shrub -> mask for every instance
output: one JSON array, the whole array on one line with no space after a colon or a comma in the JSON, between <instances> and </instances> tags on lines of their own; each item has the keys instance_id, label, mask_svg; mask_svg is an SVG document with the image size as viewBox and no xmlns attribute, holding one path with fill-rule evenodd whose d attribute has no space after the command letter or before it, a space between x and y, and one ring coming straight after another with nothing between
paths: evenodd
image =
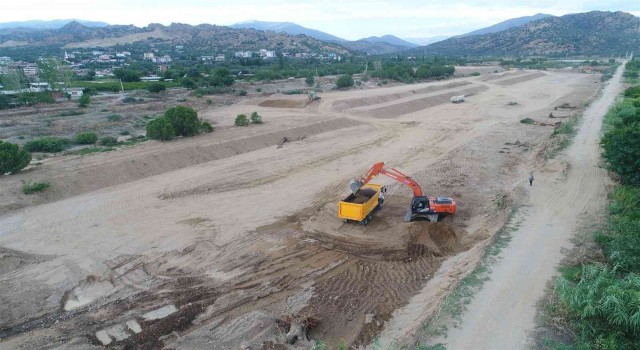
<instances>
[{"instance_id":1,"label":"shrub","mask_svg":"<svg viewBox=\"0 0 640 350\"><path fill-rule=\"evenodd\" d=\"M165 111L165 116L172 126L176 136L184 136L186 137L198 134L200 126L200 121L197 113L193 108L182 106L176 106Z\"/></svg>"},{"instance_id":2,"label":"shrub","mask_svg":"<svg viewBox=\"0 0 640 350\"><path fill-rule=\"evenodd\" d=\"M130 135L130 132L128 130L124 130L120 132L120 135L125 136Z\"/></svg>"},{"instance_id":3,"label":"shrub","mask_svg":"<svg viewBox=\"0 0 640 350\"><path fill-rule=\"evenodd\" d=\"M138 101L136 98L129 96L128 96L122 99L123 104L124 103L134 103Z\"/></svg>"},{"instance_id":4,"label":"shrub","mask_svg":"<svg viewBox=\"0 0 640 350\"><path fill-rule=\"evenodd\" d=\"M91 102L91 99L89 94L83 94L78 100L78 106L83 108L88 106Z\"/></svg>"},{"instance_id":5,"label":"shrub","mask_svg":"<svg viewBox=\"0 0 640 350\"><path fill-rule=\"evenodd\" d=\"M315 79L313 75L308 75L305 79L305 83L309 86L313 86L313 85L315 81Z\"/></svg>"},{"instance_id":6,"label":"shrub","mask_svg":"<svg viewBox=\"0 0 640 350\"><path fill-rule=\"evenodd\" d=\"M234 125L237 126L248 126L249 124L249 120L246 115L242 114L239 114L235 119Z\"/></svg>"},{"instance_id":7,"label":"shrub","mask_svg":"<svg viewBox=\"0 0 640 350\"><path fill-rule=\"evenodd\" d=\"M336 83L336 87L340 89L350 87L354 85L354 81L352 77L349 75L343 75L337 79Z\"/></svg>"},{"instance_id":8,"label":"shrub","mask_svg":"<svg viewBox=\"0 0 640 350\"><path fill-rule=\"evenodd\" d=\"M520 123L527 124L533 124L536 122L533 119L529 118L525 118L520 120Z\"/></svg>"},{"instance_id":9,"label":"shrub","mask_svg":"<svg viewBox=\"0 0 640 350\"><path fill-rule=\"evenodd\" d=\"M618 127L606 133L602 138L601 143L603 150L603 155L607 163L608 169L618 174L621 178L623 183L636 185L640 185L640 147L637 146L640 144L640 123L634 123L627 126Z\"/></svg>"},{"instance_id":10,"label":"shrub","mask_svg":"<svg viewBox=\"0 0 640 350\"><path fill-rule=\"evenodd\" d=\"M147 90L151 93L159 93L166 90L166 86L165 85L161 83L155 82L156 83L151 83L151 84L147 86Z\"/></svg>"},{"instance_id":11,"label":"shrub","mask_svg":"<svg viewBox=\"0 0 640 350\"><path fill-rule=\"evenodd\" d=\"M262 118L257 112L253 112L250 117L251 123L258 124L262 124Z\"/></svg>"},{"instance_id":12,"label":"shrub","mask_svg":"<svg viewBox=\"0 0 640 350\"><path fill-rule=\"evenodd\" d=\"M82 133L78 133L75 137L75 142L82 145L93 144L97 141L97 136L95 132L80 132Z\"/></svg>"},{"instance_id":13,"label":"shrub","mask_svg":"<svg viewBox=\"0 0 640 350\"><path fill-rule=\"evenodd\" d=\"M100 139L100 144L103 146L113 146L117 144L118 142L118 141L115 137L109 136L107 136Z\"/></svg>"},{"instance_id":14,"label":"shrub","mask_svg":"<svg viewBox=\"0 0 640 350\"><path fill-rule=\"evenodd\" d=\"M176 134L175 130L171 123L167 117L159 117L149 122L146 126L146 133L147 137L151 139L163 141L167 141L175 138Z\"/></svg>"},{"instance_id":15,"label":"shrub","mask_svg":"<svg viewBox=\"0 0 640 350\"><path fill-rule=\"evenodd\" d=\"M259 88L254 89L257 91L255 92L262 92L262 90L263 89Z\"/></svg>"},{"instance_id":16,"label":"shrub","mask_svg":"<svg viewBox=\"0 0 640 350\"><path fill-rule=\"evenodd\" d=\"M479 76L482 75L478 72L473 72L469 75L474 76Z\"/></svg>"},{"instance_id":17,"label":"shrub","mask_svg":"<svg viewBox=\"0 0 640 350\"><path fill-rule=\"evenodd\" d=\"M640 97L640 86L634 86L636 87L631 87L626 89L624 92L624 96L627 97L632 98L636 98Z\"/></svg>"},{"instance_id":18,"label":"shrub","mask_svg":"<svg viewBox=\"0 0 640 350\"><path fill-rule=\"evenodd\" d=\"M247 95L247 91L245 90L240 90L238 93L239 96L245 96Z\"/></svg>"},{"instance_id":19,"label":"shrub","mask_svg":"<svg viewBox=\"0 0 640 350\"><path fill-rule=\"evenodd\" d=\"M52 153L59 152L63 150L70 144L69 140L65 138L51 137L42 137L42 138L34 140L28 142L24 145L24 149L30 152L39 152Z\"/></svg>"},{"instance_id":20,"label":"shrub","mask_svg":"<svg viewBox=\"0 0 640 350\"><path fill-rule=\"evenodd\" d=\"M19 149L18 145L8 142L4 142L0 140L0 175L8 173L13 174L18 172L26 167L30 163L31 159L31 154L23 149Z\"/></svg>"},{"instance_id":21,"label":"shrub","mask_svg":"<svg viewBox=\"0 0 640 350\"><path fill-rule=\"evenodd\" d=\"M210 122L206 121L202 121L200 125L200 130L201 132L210 133L214 131L214 127L213 126Z\"/></svg>"},{"instance_id":22,"label":"shrub","mask_svg":"<svg viewBox=\"0 0 640 350\"><path fill-rule=\"evenodd\" d=\"M49 183L44 182L40 182L32 183L32 181L26 182L22 179L22 187L21 189L23 193L27 195L36 192L40 192L44 191L50 186Z\"/></svg>"},{"instance_id":23,"label":"shrub","mask_svg":"<svg viewBox=\"0 0 640 350\"><path fill-rule=\"evenodd\" d=\"M117 114L112 114L107 116L107 120L111 122L118 122L123 120L122 116Z\"/></svg>"}]
</instances>

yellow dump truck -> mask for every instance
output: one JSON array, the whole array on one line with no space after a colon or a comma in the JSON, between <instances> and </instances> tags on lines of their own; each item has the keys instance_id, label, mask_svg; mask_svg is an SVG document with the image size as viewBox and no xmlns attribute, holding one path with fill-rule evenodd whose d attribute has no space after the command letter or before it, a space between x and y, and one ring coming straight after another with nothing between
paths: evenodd
<instances>
[{"instance_id":1,"label":"yellow dump truck","mask_svg":"<svg viewBox=\"0 0 640 350\"><path fill-rule=\"evenodd\" d=\"M356 222L366 226L371 221L374 211L380 208L381 205L380 196L382 185L374 184L367 184L359 189L356 193L352 193L342 201L339 202L338 209L338 217L348 222Z\"/></svg>"}]
</instances>

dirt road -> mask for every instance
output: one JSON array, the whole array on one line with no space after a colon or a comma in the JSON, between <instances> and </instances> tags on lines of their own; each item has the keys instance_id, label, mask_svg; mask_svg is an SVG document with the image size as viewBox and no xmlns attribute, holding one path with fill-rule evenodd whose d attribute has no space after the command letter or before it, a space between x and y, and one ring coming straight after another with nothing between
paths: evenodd
<instances>
[{"instance_id":1,"label":"dirt road","mask_svg":"<svg viewBox=\"0 0 640 350\"><path fill-rule=\"evenodd\" d=\"M530 204L525 210L527 214L508 247L503 251L501 261L496 264L487 283L471 303L460 327L451 329L445 342L448 349L521 349L529 346L528 334L533 328L537 301L542 297L546 282L555 274L555 269L562 256L561 248L567 246L579 220L589 218L590 213L603 209L607 179L606 171L600 167L600 153L599 142L602 119L621 90L620 78L623 70L621 66L604 90L603 95L585 111L582 124L573 143L562 157L569 163L566 179L557 178L558 172L537 172L533 186L527 186L530 193Z\"/></svg>"},{"instance_id":2,"label":"dirt road","mask_svg":"<svg viewBox=\"0 0 640 350\"><path fill-rule=\"evenodd\" d=\"M600 87L596 76L566 71L512 71L501 74L400 86L323 93L320 101L308 102L305 96L274 95L245 100L231 106L200 111L200 116L217 124L215 133L165 143L149 142L136 147L85 157L52 157L35 169L0 179L0 291L0 302L10 312L0 312L0 349L36 349L51 343L89 345L106 344L144 349L152 348L207 349L228 349L245 345L255 349L270 342L281 344L285 320L309 316L319 320L308 332L309 339L320 339L334 349L343 343L355 346L366 345L392 323L403 329L418 318L392 320L392 314L422 289L445 290L424 285L438 280L437 269L462 251L472 258L504 221L507 209L495 207L493 200L524 191L514 182L536 158L554 128L548 125L576 111L553 109L564 104L580 105ZM455 197L460 211L447 223L403 223L411 190L384 177L374 181L390 188L385 206L368 226L347 225L336 218L336 203L348 193L347 182L378 161L385 161L407 172L431 194ZM49 181L52 187L35 204L19 190L20 180ZM265 123L244 128L233 127L234 115L254 112L262 114ZM464 104L450 104L451 95L470 94ZM525 116L546 122L544 126L519 123ZM427 298L435 304L442 295Z\"/></svg>"}]
</instances>

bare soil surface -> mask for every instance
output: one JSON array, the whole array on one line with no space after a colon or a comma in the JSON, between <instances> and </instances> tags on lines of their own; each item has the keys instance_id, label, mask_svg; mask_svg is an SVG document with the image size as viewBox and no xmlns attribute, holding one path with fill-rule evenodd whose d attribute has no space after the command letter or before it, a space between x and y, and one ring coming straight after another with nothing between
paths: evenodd
<instances>
[{"instance_id":1,"label":"bare soil surface","mask_svg":"<svg viewBox=\"0 0 640 350\"><path fill-rule=\"evenodd\" d=\"M596 77L576 72L502 72L499 79L483 81L482 76L421 84L322 93L320 101L308 102L306 95L254 95L227 106L201 107L200 116L217 124L215 133L165 143L149 142L129 148L88 156L56 156L21 174L1 178L2 214L0 223L0 301L8 312L0 312L0 349L83 349L106 345L112 348L228 349L242 347L278 349L297 339L291 346L308 349L315 340L322 340L332 348L342 345L365 346L389 329L413 330L443 298L461 275L451 271L465 263L471 266L480 249L506 220L509 204L526 199L523 181L536 164L553 128L519 123L526 116L545 122L549 113L564 103L578 106L597 92ZM368 226L348 224L337 219L337 202L349 195L348 182L379 161L384 161L412 176L428 195L447 195L457 200L459 212L439 223L403 221L412 194L409 189L387 177L372 181L387 186L386 201ZM49 191L27 197L19 192L20 180L50 181ZM232 126L235 115L254 111L263 116L264 124L240 128ZM420 314L401 313L421 295L427 303ZM465 104L449 104L449 97L472 90Z\"/></svg>"}]
</instances>

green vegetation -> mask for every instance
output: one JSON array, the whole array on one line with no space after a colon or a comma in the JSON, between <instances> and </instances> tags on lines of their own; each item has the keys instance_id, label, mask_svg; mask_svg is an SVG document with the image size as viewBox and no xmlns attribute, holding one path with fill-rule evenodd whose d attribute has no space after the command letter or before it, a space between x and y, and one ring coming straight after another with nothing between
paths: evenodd
<instances>
[{"instance_id":1,"label":"green vegetation","mask_svg":"<svg viewBox=\"0 0 640 350\"><path fill-rule=\"evenodd\" d=\"M154 140L167 141L172 140L175 136L175 130L170 122L167 118L163 117L159 117L149 122L146 127L146 131L147 137Z\"/></svg>"},{"instance_id":2,"label":"green vegetation","mask_svg":"<svg viewBox=\"0 0 640 350\"><path fill-rule=\"evenodd\" d=\"M240 114L236 116L234 123L235 126L248 126L250 122L246 115L242 114Z\"/></svg>"},{"instance_id":3,"label":"green vegetation","mask_svg":"<svg viewBox=\"0 0 640 350\"><path fill-rule=\"evenodd\" d=\"M172 108L167 109L162 117L157 118L149 122L146 127L147 137L157 140L166 141L170 140L178 136L188 137L193 136L201 132L209 132L213 131L213 127L209 122L204 122L198 118L197 112L193 108L182 106L177 106Z\"/></svg>"},{"instance_id":4,"label":"green vegetation","mask_svg":"<svg viewBox=\"0 0 640 350\"><path fill-rule=\"evenodd\" d=\"M250 117L251 123L256 124L261 124L263 123L262 118L258 113L254 111L251 115Z\"/></svg>"},{"instance_id":5,"label":"green vegetation","mask_svg":"<svg viewBox=\"0 0 640 350\"><path fill-rule=\"evenodd\" d=\"M107 116L107 120L110 122L118 122L123 120L122 116L118 114L112 114Z\"/></svg>"},{"instance_id":6,"label":"green vegetation","mask_svg":"<svg viewBox=\"0 0 640 350\"><path fill-rule=\"evenodd\" d=\"M247 95L247 91L245 90L241 90L238 92L238 96L245 96Z\"/></svg>"},{"instance_id":7,"label":"green vegetation","mask_svg":"<svg viewBox=\"0 0 640 350\"><path fill-rule=\"evenodd\" d=\"M8 173L10 174L14 174L25 168L29 164L31 160L31 154L23 149L19 149L18 145L9 142L5 142L0 140L0 176Z\"/></svg>"},{"instance_id":8,"label":"green vegetation","mask_svg":"<svg viewBox=\"0 0 640 350\"><path fill-rule=\"evenodd\" d=\"M91 102L91 99L90 94L83 94L78 100L78 106L83 108L88 106Z\"/></svg>"},{"instance_id":9,"label":"green vegetation","mask_svg":"<svg viewBox=\"0 0 640 350\"><path fill-rule=\"evenodd\" d=\"M21 189L23 193L27 195L30 194L37 192L42 192L46 190L50 186L49 183L43 182L38 182L34 183L30 180L26 183L23 179L22 181L22 185Z\"/></svg>"},{"instance_id":10,"label":"green vegetation","mask_svg":"<svg viewBox=\"0 0 640 350\"><path fill-rule=\"evenodd\" d=\"M336 83L336 87L339 89L348 88L354 85L354 81L351 75L342 75L337 79Z\"/></svg>"},{"instance_id":11,"label":"green vegetation","mask_svg":"<svg viewBox=\"0 0 640 350\"><path fill-rule=\"evenodd\" d=\"M95 132L80 132L82 133L78 133L75 137L75 143L82 145L84 145L93 144L97 142L97 136Z\"/></svg>"},{"instance_id":12,"label":"green vegetation","mask_svg":"<svg viewBox=\"0 0 640 350\"><path fill-rule=\"evenodd\" d=\"M147 88L148 92L153 93L159 93L166 90L166 86L162 83L155 82L148 85Z\"/></svg>"},{"instance_id":13,"label":"green vegetation","mask_svg":"<svg viewBox=\"0 0 640 350\"><path fill-rule=\"evenodd\" d=\"M536 122L532 119L527 117L527 118L522 119L521 118L520 123L527 124L533 124Z\"/></svg>"},{"instance_id":14,"label":"green vegetation","mask_svg":"<svg viewBox=\"0 0 640 350\"><path fill-rule=\"evenodd\" d=\"M206 121L201 121L200 128L200 130L201 132L210 133L214 131L214 127L213 126L210 122Z\"/></svg>"},{"instance_id":15,"label":"green vegetation","mask_svg":"<svg viewBox=\"0 0 640 350\"><path fill-rule=\"evenodd\" d=\"M108 152L114 150L114 148L110 147L90 147L86 148L83 148L74 152L70 153L73 154L84 155L93 153L97 153Z\"/></svg>"},{"instance_id":16,"label":"green vegetation","mask_svg":"<svg viewBox=\"0 0 640 350\"><path fill-rule=\"evenodd\" d=\"M42 137L42 138L30 141L24 144L24 149L29 152L35 152L52 153L59 152L63 150L70 144L70 140L65 138L53 137Z\"/></svg>"},{"instance_id":17,"label":"green vegetation","mask_svg":"<svg viewBox=\"0 0 640 350\"><path fill-rule=\"evenodd\" d=\"M305 79L305 83L309 86L313 86L314 85L315 79L313 75L308 75Z\"/></svg>"},{"instance_id":18,"label":"green vegetation","mask_svg":"<svg viewBox=\"0 0 640 350\"><path fill-rule=\"evenodd\" d=\"M114 137L110 136L105 136L107 137L102 137L100 140L100 145L105 146L113 146L117 144L118 144L118 140Z\"/></svg>"},{"instance_id":19,"label":"green vegetation","mask_svg":"<svg viewBox=\"0 0 640 350\"><path fill-rule=\"evenodd\" d=\"M635 58L632 60L627 62L625 66L625 71L623 75L626 83L632 84L636 84L640 83L640 60ZM636 88L640 91L640 86Z\"/></svg>"}]
</instances>

